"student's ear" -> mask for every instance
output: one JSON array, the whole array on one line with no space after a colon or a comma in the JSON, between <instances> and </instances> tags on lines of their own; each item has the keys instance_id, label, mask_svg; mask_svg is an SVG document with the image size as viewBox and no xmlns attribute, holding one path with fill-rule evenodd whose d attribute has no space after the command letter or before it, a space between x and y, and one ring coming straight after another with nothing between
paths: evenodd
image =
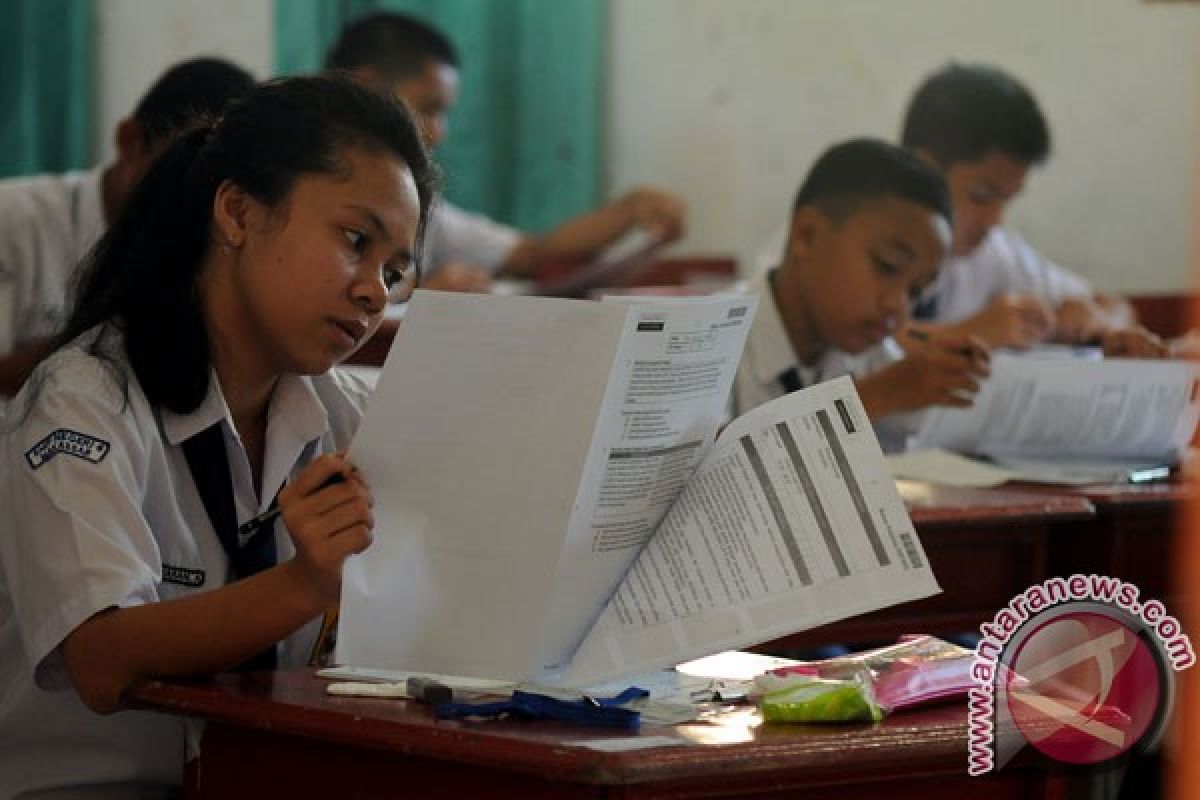
<instances>
[{"instance_id":1,"label":"student's ear","mask_svg":"<svg viewBox=\"0 0 1200 800\"><path fill-rule=\"evenodd\" d=\"M788 258L794 260L802 260L812 253L818 238L828 224L827 218L816 209L810 206L802 206L793 213L788 242Z\"/></svg>"},{"instance_id":2,"label":"student's ear","mask_svg":"<svg viewBox=\"0 0 1200 800\"><path fill-rule=\"evenodd\" d=\"M213 231L218 243L229 248L239 248L245 243L253 199L244 189L227 178L218 187L215 193L213 203Z\"/></svg>"},{"instance_id":3,"label":"student's ear","mask_svg":"<svg viewBox=\"0 0 1200 800\"><path fill-rule=\"evenodd\" d=\"M118 160L126 162L136 162L146 157L150 150L150 143L140 122L132 117L126 117L119 122L114 132L114 142Z\"/></svg>"}]
</instances>

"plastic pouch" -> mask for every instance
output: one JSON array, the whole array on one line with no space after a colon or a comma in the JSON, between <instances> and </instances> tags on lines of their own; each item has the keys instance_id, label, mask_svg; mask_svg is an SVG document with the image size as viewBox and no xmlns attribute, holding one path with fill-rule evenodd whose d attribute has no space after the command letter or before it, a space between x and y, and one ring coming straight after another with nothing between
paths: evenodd
<instances>
[{"instance_id":1,"label":"plastic pouch","mask_svg":"<svg viewBox=\"0 0 1200 800\"><path fill-rule=\"evenodd\" d=\"M764 694L761 700L762 713L765 721L811 722L880 721L884 713L874 699L869 683L860 677L844 680L825 679L808 676L797 676L798 681L787 687Z\"/></svg>"},{"instance_id":2,"label":"plastic pouch","mask_svg":"<svg viewBox=\"0 0 1200 800\"><path fill-rule=\"evenodd\" d=\"M939 702L965 695L973 684L970 673L974 652L934 637L922 635L906 637L896 644L870 651L771 670L757 677L754 681L761 691L769 693L803 683L815 676L825 679L860 679L871 687L873 700L887 713L929 703Z\"/></svg>"}]
</instances>

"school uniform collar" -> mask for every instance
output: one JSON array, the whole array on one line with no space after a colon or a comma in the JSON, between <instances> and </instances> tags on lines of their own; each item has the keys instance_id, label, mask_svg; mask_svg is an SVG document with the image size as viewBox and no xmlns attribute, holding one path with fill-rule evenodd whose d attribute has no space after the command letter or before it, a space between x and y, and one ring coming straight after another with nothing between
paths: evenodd
<instances>
[{"instance_id":1,"label":"school uniform collar","mask_svg":"<svg viewBox=\"0 0 1200 800\"><path fill-rule=\"evenodd\" d=\"M327 413L310 379L306 376L285 374L280 377L273 393L268 410L268 429L273 437L286 431L298 442L305 444L319 438L330 429ZM168 410L162 410L163 433L170 445L177 445L224 419L235 437L236 431L215 370L211 370L207 394L201 404L191 413L177 414Z\"/></svg>"},{"instance_id":2,"label":"school uniform collar","mask_svg":"<svg viewBox=\"0 0 1200 800\"><path fill-rule=\"evenodd\" d=\"M777 383L782 373L799 365L771 289L768 270L755 277L749 284L749 289L761 297L750 334L754 346L747 351L751 373L757 383L765 386Z\"/></svg>"}]
</instances>

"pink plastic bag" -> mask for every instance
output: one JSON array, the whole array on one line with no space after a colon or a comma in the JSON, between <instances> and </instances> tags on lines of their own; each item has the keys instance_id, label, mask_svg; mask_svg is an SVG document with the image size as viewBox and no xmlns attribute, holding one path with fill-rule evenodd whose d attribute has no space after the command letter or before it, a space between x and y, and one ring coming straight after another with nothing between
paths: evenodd
<instances>
[{"instance_id":1,"label":"pink plastic bag","mask_svg":"<svg viewBox=\"0 0 1200 800\"><path fill-rule=\"evenodd\" d=\"M937 702L965 695L973 684L970 669L975 655L973 651L928 635L905 636L896 644L873 650L771 670L755 679L756 684L763 692L781 690L813 676L829 679L849 679L860 674L870 683L877 703L886 712Z\"/></svg>"}]
</instances>

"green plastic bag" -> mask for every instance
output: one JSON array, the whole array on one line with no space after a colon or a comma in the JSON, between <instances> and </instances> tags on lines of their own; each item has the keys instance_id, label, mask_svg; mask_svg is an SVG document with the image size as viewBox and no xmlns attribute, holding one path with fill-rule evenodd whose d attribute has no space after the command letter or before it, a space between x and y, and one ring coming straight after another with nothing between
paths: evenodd
<instances>
[{"instance_id":1,"label":"green plastic bag","mask_svg":"<svg viewBox=\"0 0 1200 800\"><path fill-rule=\"evenodd\" d=\"M871 695L868 685L859 679L839 680L814 678L801 684L767 693L762 697L761 708L765 721L811 722L880 721L884 714Z\"/></svg>"}]
</instances>

